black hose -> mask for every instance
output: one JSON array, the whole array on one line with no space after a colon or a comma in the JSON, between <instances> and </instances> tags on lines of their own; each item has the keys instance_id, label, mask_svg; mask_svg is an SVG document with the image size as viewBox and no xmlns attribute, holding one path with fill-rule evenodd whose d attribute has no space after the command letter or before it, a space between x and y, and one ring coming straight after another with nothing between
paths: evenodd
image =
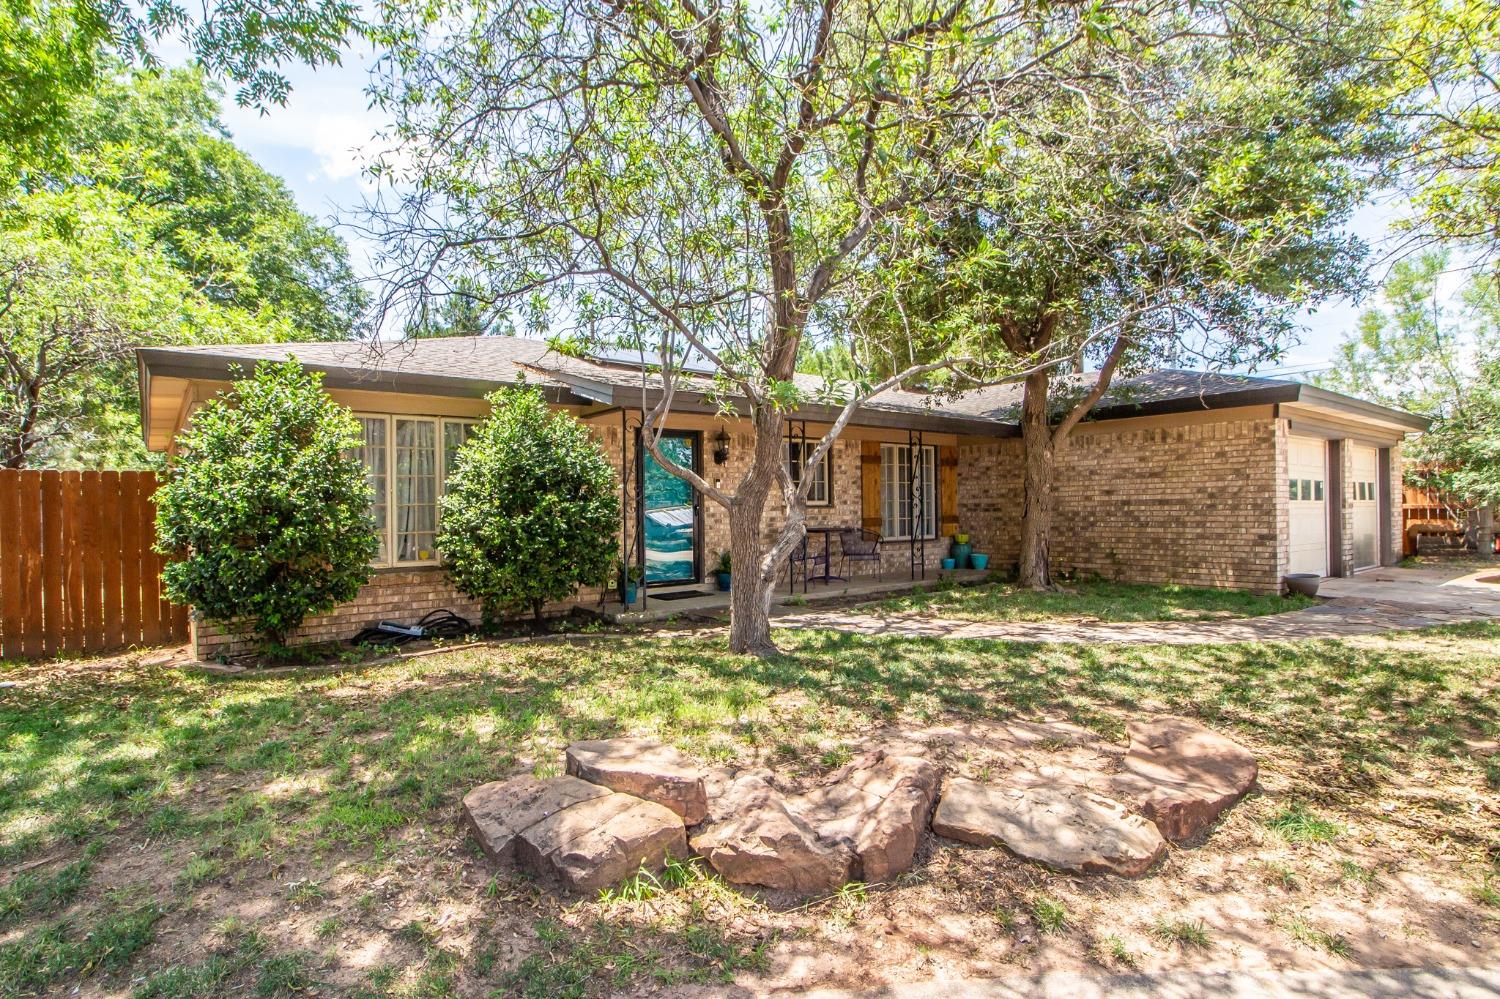
<instances>
[{"instance_id":1,"label":"black hose","mask_svg":"<svg viewBox=\"0 0 1500 999\"><path fill-rule=\"evenodd\" d=\"M418 638L458 638L473 633L473 627L467 619L447 609L438 609L430 612L417 621L414 627L421 629L421 635L385 630L377 626L365 628L348 641L353 645L370 645L394 647L402 646Z\"/></svg>"}]
</instances>

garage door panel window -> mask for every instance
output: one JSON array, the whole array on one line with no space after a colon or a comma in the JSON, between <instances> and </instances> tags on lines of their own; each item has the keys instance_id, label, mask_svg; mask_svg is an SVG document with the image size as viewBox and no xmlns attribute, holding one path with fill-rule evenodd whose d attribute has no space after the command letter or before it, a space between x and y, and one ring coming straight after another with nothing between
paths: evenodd
<instances>
[{"instance_id":1,"label":"garage door panel window","mask_svg":"<svg viewBox=\"0 0 1500 999\"><path fill-rule=\"evenodd\" d=\"M1320 479L1294 478L1289 480L1289 498L1294 501L1307 501L1320 502L1324 500L1324 481Z\"/></svg>"}]
</instances>

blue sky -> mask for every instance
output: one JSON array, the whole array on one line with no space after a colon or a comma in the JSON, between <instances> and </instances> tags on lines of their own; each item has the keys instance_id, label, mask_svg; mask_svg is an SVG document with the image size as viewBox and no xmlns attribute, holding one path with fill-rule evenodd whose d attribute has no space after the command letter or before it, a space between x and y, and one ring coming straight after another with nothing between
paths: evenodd
<instances>
[{"instance_id":1,"label":"blue sky","mask_svg":"<svg viewBox=\"0 0 1500 999\"><path fill-rule=\"evenodd\" d=\"M356 268L367 274L374 247L342 223L352 222L369 191L360 170L386 120L381 113L371 110L365 92L372 55L368 49L350 52L341 65L311 69L299 66L286 73L294 87L288 104L263 114L238 107L226 99L223 119L239 144L266 168L284 177L304 211L336 226L349 244ZM1279 371L1305 373L1325 366L1342 336L1353 328L1363 304L1340 300L1301 316L1301 343L1291 349ZM1390 203L1365 207L1352 222L1351 230L1378 248L1397 209Z\"/></svg>"}]
</instances>

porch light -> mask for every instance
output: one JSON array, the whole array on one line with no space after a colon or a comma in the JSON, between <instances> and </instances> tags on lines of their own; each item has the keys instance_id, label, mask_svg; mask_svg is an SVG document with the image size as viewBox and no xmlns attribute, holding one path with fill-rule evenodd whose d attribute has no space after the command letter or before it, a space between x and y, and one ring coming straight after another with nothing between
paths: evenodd
<instances>
[{"instance_id":1,"label":"porch light","mask_svg":"<svg viewBox=\"0 0 1500 999\"><path fill-rule=\"evenodd\" d=\"M722 465L726 463L729 457L730 436L725 428L721 427L713 438L715 446L712 453L713 459L716 465Z\"/></svg>"}]
</instances>

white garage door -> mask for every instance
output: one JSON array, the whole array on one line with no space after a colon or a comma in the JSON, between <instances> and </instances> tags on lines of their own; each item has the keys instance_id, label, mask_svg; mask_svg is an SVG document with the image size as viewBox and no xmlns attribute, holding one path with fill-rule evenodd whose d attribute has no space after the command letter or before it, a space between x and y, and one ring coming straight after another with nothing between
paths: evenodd
<instances>
[{"instance_id":1,"label":"white garage door","mask_svg":"<svg viewBox=\"0 0 1500 999\"><path fill-rule=\"evenodd\" d=\"M1290 572L1328 574L1328 525L1326 497L1327 442L1321 438L1289 437L1288 472Z\"/></svg>"},{"instance_id":2,"label":"white garage door","mask_svg":"<svg viewBox=\"0 0 1500 999\"><path fill-rule=\"evenodd\" d=\"M1379 565L1379 539L1378 452L1376 448L1354 445L1351 448L1351 481L1350 486L1353 539L1353 557L1355 570Z\"/></svg>"}]
</instances>

